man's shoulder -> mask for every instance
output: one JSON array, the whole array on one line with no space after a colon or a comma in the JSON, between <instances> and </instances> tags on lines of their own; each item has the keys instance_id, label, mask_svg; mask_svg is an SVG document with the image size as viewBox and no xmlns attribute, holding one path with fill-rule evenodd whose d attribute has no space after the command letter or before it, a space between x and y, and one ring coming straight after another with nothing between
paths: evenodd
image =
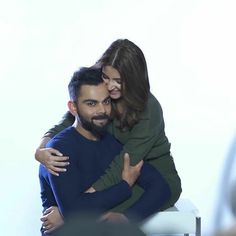
<instances>
[{"instance_id":1,"label":"man's shoulder","mask_svg":"<svg viewBox=\"0 0 236 236\"><path fill-rule=\"evenodd\" d=\"M74 129L73 127L69 127L65 129L60 132L56 135L47 143L46 147L54 147L59 145L62 144L70 143L72 138L73 138L74 133Z\"/></svg>"}]
</instances>

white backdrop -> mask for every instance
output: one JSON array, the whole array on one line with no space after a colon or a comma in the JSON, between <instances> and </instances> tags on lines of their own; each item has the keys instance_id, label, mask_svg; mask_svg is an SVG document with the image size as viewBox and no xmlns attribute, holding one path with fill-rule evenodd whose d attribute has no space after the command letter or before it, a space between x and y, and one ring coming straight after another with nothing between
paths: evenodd
<instances>
[{"instance_id":1,"label":"white backdrop","mask_svg":"<svg viewBox=\"0 0 236 236\"><path fill-rule=\"evenodd\" d=\"M72 0L62 1L10 0L6 1L0 0L0 83L1 129L0 142L1 146L0 197L0 215L1 235L18 236L39 235L41 204L39 195L38 164L34 159L34 151L43 133L54 124L56 124L67 109L67 84L73 72L79 67L92 65L110 44L118 38L128 38L141 47L147 59L152 90L163 106L166 124L166 132L172 144L172 150L183 185L183 197L189 197L198 207L202 215L203 233L208 235L214 215L215 203L217 199L218 184L227 152L235 133L236 109L236 99L234 82L236 75L236 33L235 29L236 15L236 4L234 0L167 0L163 1L151 0Z\"/></svg>"}]
</instances>

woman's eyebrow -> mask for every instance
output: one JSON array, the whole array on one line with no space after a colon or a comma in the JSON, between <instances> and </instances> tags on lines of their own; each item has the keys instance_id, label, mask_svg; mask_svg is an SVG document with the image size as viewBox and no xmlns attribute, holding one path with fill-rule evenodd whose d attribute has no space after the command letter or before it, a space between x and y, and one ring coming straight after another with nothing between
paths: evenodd
<instances>
[{"instance_id":1,"label":"woman's eyebrow","mask_svg":"<svg viewBox=\"0 0 236 236\"><path fill-rule=\"evenodd\" d=\"M103 101L103 102L109 99L110 99L110 95L108 95Z\"/></svg>"},{"instance_id":2,"label":"woman's eyebrow","mask_svg":"<svg viewBox=\"0 0 236 236\"><path fill-rule=\"evenodd\" d=\"M121 80L121 78L120 77L116 78L111 78L103 72L102 71L102 75L109 79L117 80Z\"/></svg>"}]
</instances>

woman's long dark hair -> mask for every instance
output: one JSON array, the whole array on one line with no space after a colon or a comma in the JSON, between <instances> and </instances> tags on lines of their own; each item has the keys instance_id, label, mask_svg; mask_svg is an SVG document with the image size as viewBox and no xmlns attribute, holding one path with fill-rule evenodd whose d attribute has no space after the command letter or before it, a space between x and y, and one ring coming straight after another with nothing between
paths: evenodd
<instances>
[{"instance_id":1,"label":"woman's long dark hair","mask_svg":"<svg viewBox=\"0 0 236 236\"><path fill-rule=\"evenodd\" d=\"M130 129L139 121L141 113L144 111L147 102L150 89L149 81L146 62L144 55L140 48L132 42L127 39L119 39L114 41L110 46L104 53L97 63L101 66L111 66L117 70L120 74L122 82L122 86L121 90L122 94L122 102L123 110L122 114L119 114L118 118L120 121L120 125L119 127L123 130ZM114 107L116 115L118 115L118 113L114 100Z\"/></svg>"}]
</instances>

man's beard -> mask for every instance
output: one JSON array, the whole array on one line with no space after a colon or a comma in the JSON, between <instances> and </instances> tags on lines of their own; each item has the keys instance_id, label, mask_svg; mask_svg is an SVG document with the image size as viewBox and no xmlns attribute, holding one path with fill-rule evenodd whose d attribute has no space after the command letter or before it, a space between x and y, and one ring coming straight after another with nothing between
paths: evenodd
<instances>
[{"instance_id":1,"label":"man's beard","mask_svg":"<svg viewBox=\"0 0 236 236\"><path fill-rule=\"evenodd\" d=\"M88 120L81 115L79 114L78 118L82 127L93 134L94 136L99 137L103 136L107 131L107 128L110 122L110 118L107 114L95 116L91 118L91 121ZM99 126L94 123L94 120L99 120L101 119L107 119L107 123L104 125Z\"/></svg>"}]
</instances>

